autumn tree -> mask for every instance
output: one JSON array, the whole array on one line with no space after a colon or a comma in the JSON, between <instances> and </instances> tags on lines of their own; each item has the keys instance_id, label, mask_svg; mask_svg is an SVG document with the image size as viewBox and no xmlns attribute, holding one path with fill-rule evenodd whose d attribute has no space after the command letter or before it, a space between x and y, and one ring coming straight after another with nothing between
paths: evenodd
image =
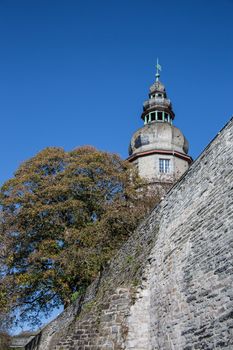
<instances>
[{"instance_id":1,"label":"autumn tree","mask_svg":"<svg viewBox=\"0 0 233 350\"><path fill-rule=\"evenodd\" d=\"M41 313L48 314L54 308L62 304L66 306L76 296L86 288L96 276L98 272L126 239L135 228L150 206L151 202L146 193L146 187L142 187L139 178L131 166L117 155L99 151L91 147L82 147L66 153L62 148L47 148L20 166L13 177L2 186L0 196L1 205L0 256L0 276L1 280L0 293L0 310L11 311L11 315L19 315L18 319L22 321L38 322Z\"/></svg>"}]
</instances>

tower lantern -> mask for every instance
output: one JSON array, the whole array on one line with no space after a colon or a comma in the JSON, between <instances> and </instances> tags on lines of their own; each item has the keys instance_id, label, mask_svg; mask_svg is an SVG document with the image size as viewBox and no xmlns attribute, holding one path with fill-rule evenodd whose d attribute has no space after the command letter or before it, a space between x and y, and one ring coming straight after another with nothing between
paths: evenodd
<instances>
[{"instance_id":1,"label":"tower lantern","mask_svg":"<svg viewBox=\"0 0 233 350\"><path fill-rule=\"evenodd\" d=\"M157 59L156 72L156 79L149 90L149 98L143 103L143 111L141 117L145 125L135 132L131 139L129 150L129 156L128 160L134 164L138 169L140 176L148 180L151 185L155 185L159 188L168 188L178 180L183 173L187 170L192 159L188 154L188 143L182 132L178 128L173 125L175 114L172 107L171 101L168 99L165 87L159 79L161 68Z\"/></svg>"}]
</instances>

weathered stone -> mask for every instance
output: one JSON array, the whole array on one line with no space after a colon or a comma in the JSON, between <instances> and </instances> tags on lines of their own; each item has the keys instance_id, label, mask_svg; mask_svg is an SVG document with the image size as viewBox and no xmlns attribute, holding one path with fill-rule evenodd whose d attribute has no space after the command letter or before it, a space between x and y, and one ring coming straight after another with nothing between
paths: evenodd
<instances>
[{"instance_id":1,"label":"weathered stone","mask_svg":"<svg viewBox=\"0 0 233 350\"><path fill-rule=\"evenodd\" d=\"M42 330L39 350L97 350L101 349L116 350L154 350L233 349L233 240L232 236L233 226L233 120L231 120L193 164L185 175L170 191L161 203L130 237L103 273L90 287L82 303L79 301L69 308L54 321Z\"/></svg>"}]
</instances>

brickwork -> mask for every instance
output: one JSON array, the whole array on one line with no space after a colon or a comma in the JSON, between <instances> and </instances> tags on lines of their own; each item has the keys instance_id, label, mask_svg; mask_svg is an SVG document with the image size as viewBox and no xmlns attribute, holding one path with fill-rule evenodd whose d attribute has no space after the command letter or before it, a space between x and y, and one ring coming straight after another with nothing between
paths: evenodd
<instances>
[{"instance_id":1,"label":"brickwork","mask_svg":"<svg viewBox=\"0 0 233 350\"><path fill-rule=\"evenodd\" d=\"M98 281L98 287L90 289L82 303L81 310L71 322L67 318L67 327L63 326L55 335L50 343L41 342L40 350L95 350L99 349L112 350L128 349L143 350L166 350L233 349L233 189L233 120L231 120L193 164L185 175L170 191L161 203L142 224L122 248Z\"/></svg>"}]
</instances>

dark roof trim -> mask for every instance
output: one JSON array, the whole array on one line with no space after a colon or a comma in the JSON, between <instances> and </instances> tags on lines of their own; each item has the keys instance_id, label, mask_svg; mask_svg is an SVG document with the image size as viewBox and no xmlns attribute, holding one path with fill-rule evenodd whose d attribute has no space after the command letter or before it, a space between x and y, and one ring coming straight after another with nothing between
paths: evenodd
<instances>
[{"instance_id":1,"label":"dark roof trim","mask_svg":"<svg viewBox=\"0 0 233 350\"><path fill-rule=\"evenodd\" d=\"M146 156L154 154L161 154L172 155L181 159L185 160L189 163L192 163L193 159L189 156L177 151L165 150L151 150L153 151L149 151L139 152L135 154L134 154L127 158L127 160L131 162L140 157Z\"/></svg>"}]
</instances>

